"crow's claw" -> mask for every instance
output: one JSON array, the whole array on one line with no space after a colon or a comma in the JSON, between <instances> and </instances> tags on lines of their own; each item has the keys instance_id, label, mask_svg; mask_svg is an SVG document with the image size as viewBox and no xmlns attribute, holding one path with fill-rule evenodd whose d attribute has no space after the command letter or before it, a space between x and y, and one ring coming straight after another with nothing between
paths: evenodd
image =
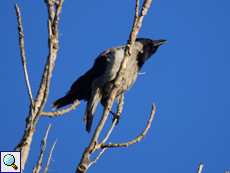
<instances>
[{"instance_id":1,"label":"crow's claw","mask_svg":"<svg viewBox=\"0 0 230 173\"><path fill-rule=\"evenodd\" d=\"M114 117L112 121L115 121L113 120L117 119L116 126L119 122L120 118L120 116L115 113L111 110L110 111L110 112Z\"/></svg>"}]
</instances>

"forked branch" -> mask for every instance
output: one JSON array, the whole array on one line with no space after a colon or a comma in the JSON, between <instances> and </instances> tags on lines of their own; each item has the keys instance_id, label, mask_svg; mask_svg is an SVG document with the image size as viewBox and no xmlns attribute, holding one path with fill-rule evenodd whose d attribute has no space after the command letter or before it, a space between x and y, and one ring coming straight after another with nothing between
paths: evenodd
<instances>
[{"instance_id":1,"label":"forked branch","mask_svg":"<svg viewBox=\"0 0 230 173\"><path fill-rule=\"evenodd\" d=\"M94 160L95 161L93 161L90 163L89 164L87 168L87 169L93 164L97 162L99 158L107 148L104 148Z\"/></svg>"},{"instance_id":2,"label":"forked branch","mask_svg":"<svg viewBox=\"0 0 230 173\"><path fill-rule=\"evenodd\" d=\"M117 107L117 115L118 117L121 113L123 108L124 100L124 95L122 95L119 101L119 103ZM111 127L103 141L100 143L105 143L108 139L115 126L117 122L117 119L114 119Z\"/></svg>"},{"instance_id":3,"label":"forked branch","mask_svg":"<svg viewBox=\"0 0 230 173\"><path fill-rule=\"evenodd\" d=\"M124 146L126 147L130 145L132 145L136 143L141 141L146 135L151 125L153 118L154 118L155 110L156 109L154 104L152 105L152 109L150 117L148 121L148 123L146 127L142 133L133 140L125 143L111 144L113 143L105 144L104 144L102 140L102 143L98 144L96 148L95 147L95 151L102 148L117 147L124 147Z\"/></svg>"},{"instance_id":4,"label":"forked branch","mask_svg":"<svg viewBox=\"0 0 230 173\"><path fill-rule=\"evenodd\" d=\"M56 144L58 139L57 138L53 145L50 152L46 166L44 171L42 172L45 173L46 173L48 169L48 168L51 158L53 150Z\"/></svg>"},{"instance_id":5,"label":"forked branch","mask_svg":"<svg viewBox=\"0 0 230 173\"><path fill-rule=\"evenodd\" d=\"M37 168L33 168L36 170L36 173L40 173L39 172L41 168L43 155L44 151L46 147L46 142L48 135L51 124L50 123L48 127L44 138L41 142L41 147L42 145L41 151L38 162L37 163Z\"/></svg>"},{"instance_id":6,"label":"forked branch","mask_svg":"<svg viewBox=\"0 0 230 173\"><path fill-rule=\"evenodd\" d=\"M19 33L20 51L21 49L22 62L24 70L26 80L31 103L29 114L26 120L26 125L24 133L22 139L14 150L17 151L21 151L21 172L23 172L26 161L28 157L33 135L35 131L35 127L38 120L42 113L48 97L50 80L55 61L57 56L58 46L58 33L57 26L59 18L59 14L61 10L64 0L60 0L58 4L53 0L45 0L46 5L47 3L49 18L48 22L49 38L49 54L47 58L47 62L43 73L42 78L38 92L36 98L33 103L33 98L31 93L26 67L25 54L24 47L24 43L21 22L21 17L19 9L16 3L14 8L16 9L19 27L18 28ZM54 11L54 2L56 5L56 14Z\"/></svg>"}]
</instances>

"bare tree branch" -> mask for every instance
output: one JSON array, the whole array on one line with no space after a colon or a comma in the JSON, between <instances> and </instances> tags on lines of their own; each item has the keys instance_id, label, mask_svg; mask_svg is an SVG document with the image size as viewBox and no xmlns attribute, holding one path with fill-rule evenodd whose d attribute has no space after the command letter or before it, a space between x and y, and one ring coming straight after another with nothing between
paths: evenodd
<instances>
[{"instance_id":1,"label":"bare tree branch","mask_svg":"<svg viewBox=\"0 0 230 173\"><path fill-rule=\"evenodd\" d=\"M203 163L200 163L197 173L201 173L202 169L204 165Z\"/></svg>"},{"instance_id":2,"label":"bare tree branch","mask_svg":"<svg viewBox=\"0 0 230 173\"><path fill-rule=\"evenodd\" d=\"M142 22L144 17L147 13L148 9L149 8L152 1L153 0L145 0L143 4L142 9L137 21L136 28L134 31L136 31L132 34L134 34L134 37L136 37L142 25Z\"/></svg>"},{"instance_id":3,"label":"bare tree branch","mask_svg":"<svg viewBox=\"0 0 230 173\"><path fill-rule=\"evenodd\" d=\"M36 167L33 167L32 173L35 173L36 169Z\"/></svg>"},{"instance_id":4,"label":"bare tree branch","mask_svg":"<svg viewBox=\"0 0 230 173\"><path fill-rule=\"evenodd\" d=\"M33 135L35 131L35 126L40 116L43 111L44 106L47 100L48 95L49 91L49 87L51 75L51 73L54 67L54 63L56 59L57 55L58 47L58 33L57 26L59 18L59 13L61 12L61 8L64 1L65 0L60 0L59 4L52 0L44 0L47 5L49 13L48 27L49 33L49 54L47 58L47 62L45 66L40 85L33 107L31 105L30 109L29 114L26 120L26 126L22 139L14 150L17 151L21 151L21 172L23 172L24 168L24 166L28 157ZM56 8L56 13L54 13L54 3L59 5ZM17 12L17 8L15 6L16 10ZM55 25L53 24L55 21Z\"/></svg>"},{"instance_id":5,"label":"bare tree branch","mask_svg":"<svg viewBox=\"0 0 230 173\"><path fill-rule=\"evenodd\" d=\"M37 163L36 173L39 173L40 169L41 169L42 161L43 154L46 147L46 142L48 134L51 124L50 123L48 127L44 138L41 142L41 146L42 146L40 155L39 159Z\"/></svg>"},{"instance_id":6,"label":"bare tree branch","mask_svg":"<svg viewBox=\"0 0 230 173\"><path fill-rule=\"evenodd\" d=\"M122 113L124 102L124 96L123 94L119 100L119 103L117 107L117 115L120 115Z\"/></svg>"},{"instance_id":7,"label":"bare tree branch","mask_svg":"<svg viewBox=\"0 0 230 173\"><path fill-rule=\"evenodd\" d=\"M59 14L61 11L61 10L64 0L60 0L59 3L59 4L56 9L56 14L54 11L54 2L51 0L45 0L46 5L47 3L49 18L48 22L49 36L49 54L47 58L47 61L42 78L42 79L38 93L35 101L35 105L40 105L37 112L36 116L34 119L34 123L36 124L42 112L48 96L49 90L50 79L51 77L51 73L54 67L54 63L56 59L57 55L57 52L59 48L58 43L58 33L57 26L59 18Z\"/></svg>"},{"instance_id":8,"label":"bare tree branch","mask_svg":"<svg viewBox=\"0 0 230 173\"><path fill-rule=\"evenodd\" d=\"M51 75L52 69L51 65L53 57L55 56L55 60L57 55L56 52L58 50L53 51L53 44L54 44L52 40L53 35L49 35L52 33L51 30L51 22L52 21L48 20L49 36L49 54L47 62L48 64L48 68L47 72L46 83L44 95L43 99L39 108L38 112L35 117L33 122L35 123L33 124L36 124L38 120L41 115L41 113L43 110L47 100L49 92L49 88Z\"/></svg>"},{"instance_id":9,"label":"bare tree branch","mask_svg":"<svg viewBox=\"0 0 230 173\"><path fill-rule=\"evenodd\" d=\"M142 73L138 73L138 75L142 75L146 73L144 72Z\"/></svg>"},{"instance_id":10,"label":"bare tree branch","mask_svg":"<svg viewBox=\"0 0 230 173\"><path fill-rule=\"evenodd\" d=\"M46 166L44 171L42 172L45 173L47 172L50 161L52 154L54 148L56 144L58 139L57 138L53 145L50 152Z\"/></svg>"},{"instance_id":11,"label":"bare tree branch","mask_svg":"<svg viewBox=\"0 0 230 173\"><path fill-rule=\"evenodd\" d=\"M22 63L25 77L26 83L28 89L28 93L30 98L31 106L34 107L33 97L32 94L29 81L26 65L26 60L24 46L24 38L23 29L21 21L21 15L20 10L16 3L15 2L15 7L17 15L18 24L19 40L21 55Z\"/></svg>"},{"instance_id":12,"label":"bare tree branch","mask_svg":"<svg viewBox=\"0 0 230 173\"><path fill-rule=\"evenodd\" d=\"M134 31L136 30L136 27L138 19L138 14L139 4L139 0L136 0L135 14L133 24L132 30L129 37L127 45L128 44L134 44L135 42L135 40L136 39L137 35L137 34L136 35L136 36L133 34L137 33L139 32L137 31L138 32ZM135 38L134 41L132 38ZM130 53L131 55L131 52Z\"/></svg>"},{"instance_id":13,"label":"bare tree branch","mask_svg":"<svg viewBox=\"0 0 230 173\"><path fill-rule=\"evenodd\" d=\"M130 55L132 51L132 45L135 43L136 37L140 29L141 25L144 15L146 15L148 9L151 3L151 0L145 0L143 4L142 11L140 15L137 20L139 1L140 0L136 0L136 4L134 22L133 27L126 46L125 51L124 58L122 62L119 70L116 77L111 91L109 95L104 108L102 117L95 131L91 141L88 147L83 154L80 162L77 168L76 172L78 173L82 172L86 172L88 165L90 161L90 156L94 150L96 146L99 135L107 119L109 112L110 111L115 99L116 94L119 88L119 86L122 80L124 72L125 72L127 62Z\"/></svg>"},{"instance_id":14,"label":"bare tree branch","mask_svg":"<svg viewBox=\"0 0 230 173\"><path fill-rule=\"evenodd\" d=\"M43 112L42 111L41 116L48 116L52 118L52 117L62 115L66 113L67 113L73 109L74 109L81 103L77 100L74 101L74 102L69 108L61 110L62 111L48 112Z\"/></svg>"},{"instance_id":15,"label":"bare tree branch","mask_svg":"<svg viewBox=\"0 0 230 173\"><path fill-rule=\"evenodd\" d=\"M53 0L44 0L45 4L46 3L48 9L49 21L50 19L52 24L55 16L55 12L54 3L57 1Z\"/></svg>"},{"instance_id":16,"label":"bare tree branch","mask_svg":"<svg viewBox=\"0 0 230 173\"><path fill-rule=\"evenodd\" d=\"M24 36L22 32L23 30L21 22L21 16L19 8L15 2L15 8L17 15L18 22L19 38L20 48L21 52L22 62L24 70L26 81L30 98L31 102L29 113L29 114L26 120L26 126L25 131L21 140L17 146L14 150L17 151L21 151L21 172L23 172L25 163L27 159L29 152L33 134L35 130L33 127L32 118L33 117L35 104L34 104L30 88L27 72L26 67L26 63L24 45Z\"/></svg>"},{"instance_id":17,"label":"bare tree branch","mask_svg":"<svg viewBox=\"0 0 230 173\"><path fill-rule=\"evenodd\" d=\"M54 3L57 7L59 5L59 1L53 0Z\"/></svg>"},{"instance_id":18,"label":"bare tree branch","mask_svg":"<svg viewBox=\"0 0 230 173\"><path fill-rule=\"evenodd\" d=\"M95 160L88 165L87 169L93 164L97 162L99 158L107 148L104 148L95 159Z\"/></svg>"},{"instance_id":19,"label":"bare tree branch","mask_svg":"<svg viewBox=\"0 0 230 173\"><path fill-rule=\"evenodd\" d=\"M138 136L133 140L129 142L116 144L108 143L110 144L104 144L103 141L104 141L103 139L102 143L98 144L95 149L96 150L97 150L101 148L117 147L121 147L126 146L126 147L130 145L132 145L136 143L141 141L141 139L143 139L146 135L151 125L153 118L154 118L155 110L156 109L154 103L152 106L152 109L150 117L148 121L148 123L146 127L142 133L142 134Z\"/></svg>"},{"instance_id":20,"label":"bare tree branch","mask_svg":"<svg viewBox=\"0 0 230 173\"><path fill-rule=\"evenodd\" d=\"M53 34L56 36L54 37L58 37L58 32L57 28L59 20L59 15L61 12L64 0L60 0L58 5L56 9L56 12L54 17L53 30Z\"/></svg>"},{"instance_id":21,"label":"bare tree branch","mask_svg":"<svg viewBox=\"0 0 230 173\"><path fill-rule=\"evenodd\" d=\"M102 143L105 143L108 139L115 126L117 122L117 119L114 119L113 123L112 123L111 127L106 136L103 140Z\"/></svg>"},{"instance_id":22,"label":"bare tree branch","mask_svg":"<svg viewBox=\"0 0 230 173\"><path fill-rule=\"evenodd\" d=\"M124 100L124 95L122 95L119 101L119 103L117 107L117 115L119 116L121 113L123 108ZM107 134L106 136L101 143L105 143L108 139L115 126L117 122L117 119L114 119L110 129Z\"/></svg>"}]
</instances>

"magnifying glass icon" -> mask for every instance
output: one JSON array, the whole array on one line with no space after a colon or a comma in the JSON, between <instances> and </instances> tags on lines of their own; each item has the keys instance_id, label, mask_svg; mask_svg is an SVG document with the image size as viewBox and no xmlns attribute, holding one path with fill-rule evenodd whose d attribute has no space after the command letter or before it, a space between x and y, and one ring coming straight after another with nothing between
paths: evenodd
<instances>
[{"instance_id":1,"label":"magnifying glass icon","mask_svg":"<svg viewBox=\"0 0 230 173\"><path fill-rule=\"evenodd\" d=\"M14 163L15 163L15 159L13 155L9 154L8 154L4 156L3 160L4 164L8 166L12 166L16 171L18 168Z\"/></svg>"}]
</instances>

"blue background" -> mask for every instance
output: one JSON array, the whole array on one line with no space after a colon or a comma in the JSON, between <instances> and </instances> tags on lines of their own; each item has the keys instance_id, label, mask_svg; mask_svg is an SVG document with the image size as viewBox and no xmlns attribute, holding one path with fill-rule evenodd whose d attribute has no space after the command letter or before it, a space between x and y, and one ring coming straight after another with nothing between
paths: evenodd
<instances>
[{"instance_id":1,"label":"blue background","mask_svg":"<svg viewBox=\"0 0 230 173\"><path fill-rule=\"evenodd\" d=\"M184 1L180 0L166 1L154 0L145 18L138 37L154 39L167 39L168 43L161 46L153 57L147 61L141 71L147 74L140 75L134 85L125 95L125 103L120 122L115 128L108 142L117 143L130 141L140 134L145 127L149 118L152 102L156 104L156 113L150 129L145 138L140 142L129 147L108 149L102 154L97 163L91 166L87 172L156 172L160 173L171 172L196 172L200 163L204 163L203 173L230 171L230 107L230 78L230 0L202 0ZM0 125L0 150L5 151L13 150L21 139L25 126L25 120L28 115L30 102L28 97L20 55L16 15L13 3L18 2L21 12L25 38L25 46L27 66L33 96L35 99L48 53L47 7L43 1L32 1L28 0L18 1L1 1L0 10L0 48L1 61L0 66L1 89L0 96L1 101L0 108L1 112ZM104 0L94 1L73 1L65 0L58 27L59 31L59 51L51 79L50 92L44 111L51 111L51 103L57 99L65 95L74 81L92 67L95 58L103 51L115 46L125 45L131 31L134 14L135 1L127 0L108 1ZM49 168L50 172L74 172L85 148L89 143L93 133L87 134L83 120L86 102L82 101L79 107L67 114L55 118L43 117L39 119L24 172L31 172L37 161L40 153L40 144L45 135L48 124L52 124L48 137L42 168L44 169L53 142L58 138ZM102 108L100 104L97 108L92 129L94 130L102 114ZM99 139L102 140L111 125L112 116L110 115ZM92 161L99 152L91 156Z\"/></svg>"}]
</instances>

